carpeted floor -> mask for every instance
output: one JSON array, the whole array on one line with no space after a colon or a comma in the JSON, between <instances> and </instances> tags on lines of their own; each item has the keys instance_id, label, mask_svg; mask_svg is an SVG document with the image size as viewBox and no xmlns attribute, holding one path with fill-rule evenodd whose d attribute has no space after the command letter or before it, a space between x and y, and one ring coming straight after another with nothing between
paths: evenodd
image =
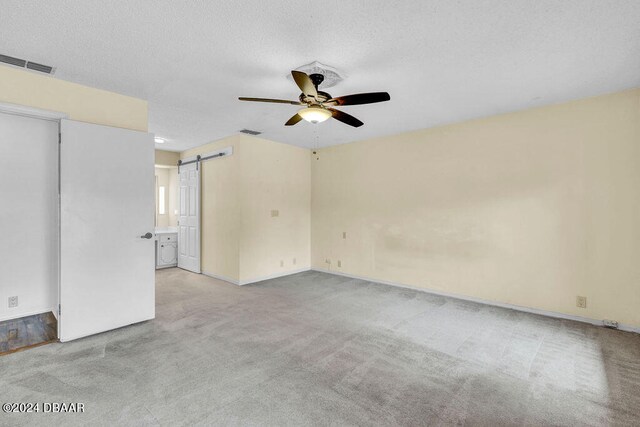
<instances>
[{"instance_id":1,"label":"carpeted floor","mask_svg":"<svg viewBox=\"0 0 640 427\"><path fill-rule=\"evenodd\" d=\"M0 425L146 425L538 425L640 425L640 335L538 316L317 272L307 272L242 287L175 269L157 272L157 319L70 343L50 345L0 357L0 402L82 402L86 412L78 414L0 414Z\"/></svg>"}]
</instances>

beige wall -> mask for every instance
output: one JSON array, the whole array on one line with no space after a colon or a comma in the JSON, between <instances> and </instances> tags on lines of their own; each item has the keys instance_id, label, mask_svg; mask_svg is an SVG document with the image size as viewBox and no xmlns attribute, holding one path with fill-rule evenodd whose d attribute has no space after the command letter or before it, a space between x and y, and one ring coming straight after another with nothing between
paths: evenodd
<instances>
[{"instance_id":1,"label":"beige wall","mask_svg":"<svg viewBox=\"0 0 640 427\"><path fill-rule=\"evenodd\" d=\"M161 167L155 167L156 187L156 227L162 227L177 226L177 215L175 214L178 204L178 191L177 187L178 183L177 178L177 168ZM164 214L160 214L159 206L159 187L161 186L165 187L165 207Z\"/></svg>"},{"instance_id":2,"label":"beige wall","mask_svg":"<svg viewBox=\"0 0 640 427\"><path fill-rule=\"evenodd\" d=\"M169 225L168 210L168 199L169 179L168 168L160 168L156 167L155 170L155 199L156 227L166 227ZM164 214L160 214L159 187L165 187L165 198L164 202L165 208Z\"/></svg>"},{"instance_id":3,"label":"beige wall","mask_svg":"<svg viewBox=\"0 0 640 427\"><path fill-rule=\"evenodd\" d=\"M177 167L175 167L180 157L180 153L161 150L155 150L155 154L156 176L162 175L167 180L161 185L166 185L166 199L167 203L166 210L166 217L158 217L157 202L156 198L156 218L158 218L157 227L177 226L178 217L176 211L179 205L178 180Z\"/></svg>"},{"instance_id":4,"label":"beige wall","mask_svg":"<svg viewBox=\"0 0 640 427\"><path fill-rule=\"evenodd\" d=\"M239 228L240 222L238 196L239 180L238 182L239 158L235 152L233 155L203 162L201 166L201 267L203 272L207 274L213 274L231 281L239 282ZM180 153L182 159L200 154L206 154L232 145L236 151L240 136L234 136Z\"/></svg>"},{"instance_id":5,"label":"beige wall","mask_svg":"<svg viewBox=\"0 0 640 427\"><path fill-rule=\"evenodd\" d=\"M38 73L0 65L0 102L21 105L68 114L70 119L80 121L141 131L147 131L147 101L85 86L69 82Z\"/></svg>"},{"instance_id":6,"label":"beige wall","mask_svg":"<svg viewBox=\"0 0 640 427\"><path fill-rule=\"evenodd\" d=\"M285 273L309 268L310 238L310 170L308 150L244 135L236 135L180 154L182 158L213 152L231 145L234 151L232 156L202 162L201 194L202 230L202 268L203 272L243 283ZM279 216L272 216L272 210L278 210Z\"/></svg>"},{"instance_id":7,"label":"beige wall","mask_svg":"<svg viewBox=\"0 0 640 427\"><path fill-rule=\"evenodd\" d=\"M312 158L312 267L467 296L596 319L612 319L636 327L640 326L640 157L640 89L610 95L394 136L320 149L319 160ZM576 295L587 296L587 309L576 308Z\"/></svg>"},{"instance_id":8,"label":"beige wall","mask_svg":"<svg viewBox=\"0 0 640 427\"><path fill-rule=\"evenodd\" d=\"M240 173L239 202L241 218L240 227L240 282L251 282L262 278L310 268L310 177L309 150L264 139L242 135L238 152L240 159ZM277 211L277 216L273 216L273 211Z\"/></svg>"},{"instance_id":9,"label":"beige wall","mask_svg":"<svg viewBox=\"0 0 640 427\"><path fill-rule=\"evenodd\" d=\"M179 196L179 183L178 178L177 167L168 169L169 179L169 208L168 206L169 223L168 225L173 227L177 226L178 222Z\"/></svg>"},{"instance_id":10,"label":"beige wall","mask_svg":"<svg viewBox=\"0 0 640 427\"><path fill-rule=\"evenodd\" d=\"M155 164L163 166L176 166L178 161L180 158L180 153L161 150L155 150Z\"/></svg>"}]
</instances>

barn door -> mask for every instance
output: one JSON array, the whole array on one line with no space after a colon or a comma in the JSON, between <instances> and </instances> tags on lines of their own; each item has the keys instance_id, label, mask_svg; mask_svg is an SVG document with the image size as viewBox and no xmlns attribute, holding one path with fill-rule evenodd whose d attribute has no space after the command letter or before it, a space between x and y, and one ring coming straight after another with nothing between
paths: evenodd
<instances>
[{"instance_id":1,"label":"barn door","mask_svg":"<svg viewBox=\"0 0 640 427\"><path fill-rule=\"evenodd\" d=\"M201 273L200 258L200 162L195 162L180 167L179 172L180 200L178 228L179 228L178 246L179 250L178 259L178 267L197 273Z\"/></svg>"}]
</instances>

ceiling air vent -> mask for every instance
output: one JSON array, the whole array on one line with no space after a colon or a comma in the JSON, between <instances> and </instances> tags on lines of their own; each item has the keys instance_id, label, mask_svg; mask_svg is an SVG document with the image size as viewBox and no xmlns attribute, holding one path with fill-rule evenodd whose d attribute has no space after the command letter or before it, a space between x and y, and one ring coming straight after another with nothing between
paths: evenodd
<instances>
[{"instance_id":1,"label":"ceiling air vent","mask_svg":"<svg viewBox=\"0 0 640 427\"><path fill-rule=\"evenodd\" d=\"M25 60L5 55L0 55L0 63L5 63L11 65L36 71L48 74L53 74L55 69L53 67L33 62L29 62Z\"/></svg>"},{"instance_id":2,"label":"ceiling air vent","mask_svg":"<svg viewBox=\"0 0 640 427\"><path fill-rule=\"evenodd\" d=\"M247 129L243 129L239 132L251 135L258 135L262 133L262 132Z\"/></svg>"},{"instance_id":3,"label":"ceiling air vent","mask_svg":"<svg viewBox=\"0 0 640 427\"><path fill-rule=\"evenodd\" d=\"M24 60L0 54L0 62L20 67L24 68L26 65L26 61Z\"/></svg>"},{"instance_id":4,"label":"ceiling air vent","mask_svg":"<svg viewBox=\"0 0 640 427\"><path fill-rule=\"evenodd\" d=\"M38 71L45 73L50 74L53 72L53 67L36 63L32 62L28 62L26 67L31 70Z\"/></svg>"}]
</instances>

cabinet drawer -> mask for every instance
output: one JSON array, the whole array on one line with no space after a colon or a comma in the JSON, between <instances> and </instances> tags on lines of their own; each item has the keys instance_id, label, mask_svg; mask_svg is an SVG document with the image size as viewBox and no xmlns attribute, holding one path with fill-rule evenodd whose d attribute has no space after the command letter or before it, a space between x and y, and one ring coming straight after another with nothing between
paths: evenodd
<instances>
[{"instance_id":1,"label":"cabinet drawer","mask_svg":"<svg viewBox=\"0 0 640 427\"><path fill-rule=\"evenodd\" d=\"M177 240L177 233L175 234L160 234L158 240L158 241L163 242L176 242Z\"/></svg>"}]
</instances>

